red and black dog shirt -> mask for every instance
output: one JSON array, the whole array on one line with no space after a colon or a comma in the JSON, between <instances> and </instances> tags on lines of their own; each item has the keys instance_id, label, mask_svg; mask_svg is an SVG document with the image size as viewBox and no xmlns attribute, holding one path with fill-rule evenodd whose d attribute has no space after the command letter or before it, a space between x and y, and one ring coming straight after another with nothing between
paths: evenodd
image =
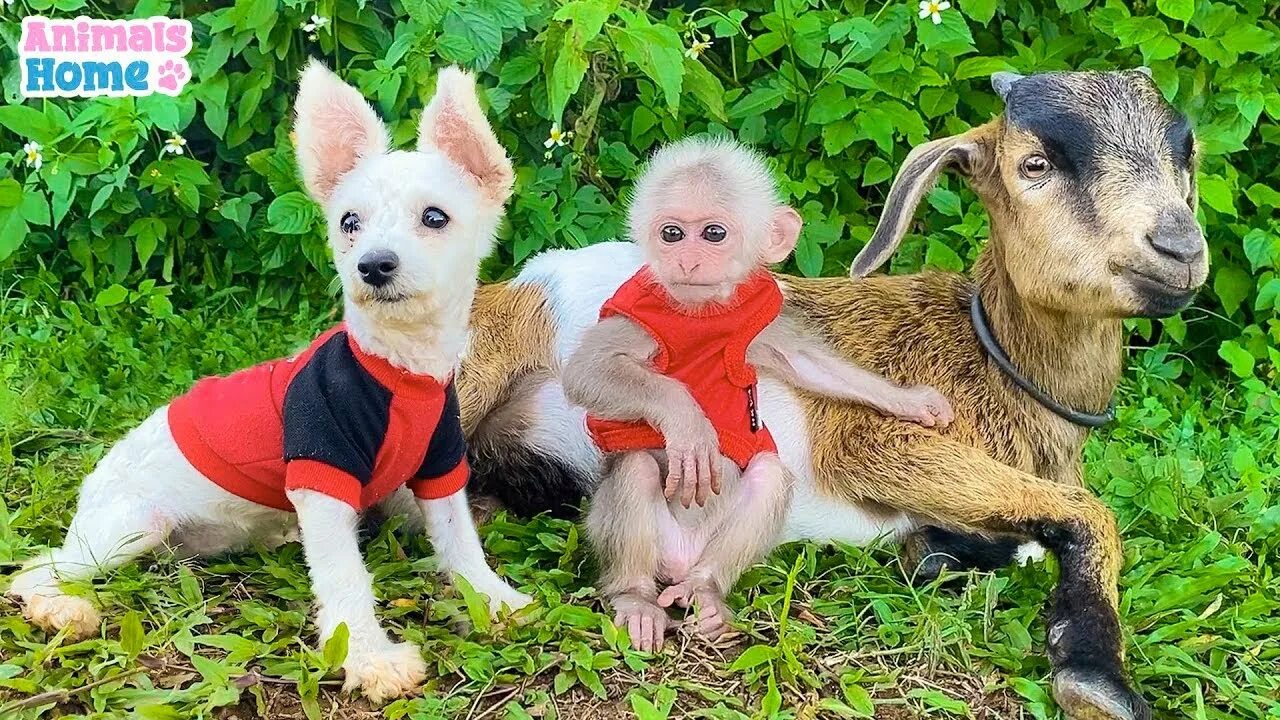
<instances>
[{"instance_id":1,"label":"red and black dog shirt","mask_svg":"<svg viewBox=\"0 0 1280 720\"><path fill-rule=\"evenodd\" d=\"M178 447L195 468L218 485L244 499L282 510L293 510L285 490L304 488L319 491L364 511L406 483L418 498L447 498L466 484L469 474L458 401L452 383L444 384L430 376L411 373L363 351L341 324L320 336L300 355L257 365L226 376L205 378L169 405L168 422Z\"/></svg>"}]
</instances>

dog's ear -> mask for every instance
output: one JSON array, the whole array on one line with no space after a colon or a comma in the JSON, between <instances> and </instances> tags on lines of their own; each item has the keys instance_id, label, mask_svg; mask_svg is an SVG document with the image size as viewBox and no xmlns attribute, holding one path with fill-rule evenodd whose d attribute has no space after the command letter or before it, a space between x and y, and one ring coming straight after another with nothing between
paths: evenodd
<instances>
[{"instance_id":1,"label":"dog's ear","mask_svg":"<svg viewBox=\"0 0 1280 720\"><path fill-rule=\"evenodd\" d=\"M376 113L357 90L344 82L317 60L312 59L302 73L295 108L296 153L303 180L312 197L320 203L327 202L339 180L363 158L387 152L388 139L385 127Z\"/></svg>"},{"instance_id":2,"label":"dog's ear","mask_svg":"<svg viewBox=\"0 0 1280 720\"><path fill-rule=\"evenodd\" d=\"M505 151L494 134L479 104L473 77L459 68L449 67L439 73L435 95L423 112L420 123L418 137L419 150L440 152L472 175L486 199L500 206L510 196L514 179L514 171Z\"/></svg>"}]
</instances>

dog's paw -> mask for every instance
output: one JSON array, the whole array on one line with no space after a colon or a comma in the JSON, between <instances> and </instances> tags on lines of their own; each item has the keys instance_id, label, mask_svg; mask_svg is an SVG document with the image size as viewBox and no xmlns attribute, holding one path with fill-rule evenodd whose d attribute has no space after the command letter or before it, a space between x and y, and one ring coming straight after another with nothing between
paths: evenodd
<instances>
[{"instance_id":1,"label":"dog's paw","mask_svg":"<svg viewBox=\"0 0 1280 720\"><path fill-rule=\"evenodd\" d=\"M505 606L510 612L514 612L532 603L533 597L516 590L502 582L498 586L481 591L488 595L490 615L496 618Z\"/></svg>"},{"instance_id":2,"label":"dog's paw","mask_svg":"<svg viewBox=\"0 0 1280 720\"><path fill-rule=\"evenodd\" d=\"M420 687L426 676L426 665L417 646L408 642L390 644L375 650L348 657L342 666L345 673L344 692L359 689L364 696L375 704L410 694Z\"/></svg>"},{"instance_id":3,"label":"dog's paw","mask_svg":"<svg viewBox=\"0 0 1280 720\"><path fill-rule=\"evenodd\" d=\"M65 628L69 628L68 636L76 641L98 634L101 620L98 613L91 603L83 598L67 595L34 595L25 604L24 615L30 622L49 632L57 632Z\"/></svg>"}]
</instances>

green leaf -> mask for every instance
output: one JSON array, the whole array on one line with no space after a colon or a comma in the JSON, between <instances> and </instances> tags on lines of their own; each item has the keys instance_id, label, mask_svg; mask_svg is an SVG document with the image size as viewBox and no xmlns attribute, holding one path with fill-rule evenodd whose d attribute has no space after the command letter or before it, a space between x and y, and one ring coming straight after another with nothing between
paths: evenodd
<instances>
[{"instance_id":1,"label":"green leaf","mask_svg":"<svg viewBox=\"0 0 1280 720\"><path fill-rule=\"evenodd\" d=\"M1013 71L1014 67L1005 59L994 57L974 57L963 60L957 65L954 77L959 80L981 77L986 78L997 72L1008 71Z\"/></svg>"},{"instance_id":2,"label":"green leaf","mask_svg":"<svg viewBox=\"0 0 1280 720\"><path fill-rule=\"evenodd\" d=\"M17 181L11 178L0 179L0 208L9 208L16 207L22 204L23 200L23 188Z\"/></svg>"},{"instance_id":3,"label":"green leaf","mask_svg":"<svg viewBox=\"0 0 1280 720\"><path fill-rule=\"evenodd\" d=\"M1232 372L1239 377L1244 378L1252 377L1255 365L1255 357L1233 340L1228 340L1221 342L1217 355L1227 362Z\"/></svg>"},{"instance_id":4,"label":"green leaf","mask_svg":"<svg viewBox=\"0 0 1280 720\"><path fill-rule=\"evenodd\" d=\"M571 34L579 46L583 47L600 33L605 22L618 6L617 0L572 0L554 12L553 19L572 22Z\"/></svg>"},{"instance_id":5,"label":"green leaf","mask_svg":"<svg viewBox=\"0 0 1280 720\"><path fill-rule=\"evenodd\" d=\"M100 307L109 307L117 305L125 301L128 294L128 290L119 284L114 284L99 292L95 298L95 304Z\"/></svg>"},{"instance_id":6,"label":"green leaf","mask_svg":"<svg viewBox=\"0 0 1280 720\"><path fill-rule=\"evenodd\" d=\"M282 234L302 234L311 230L318 217L318 212L314 203L308 196L298 191L293 191L276 198L268 207L267 216L270 231Z\"/></svg>"},{"instance_id":7,"label":"green leaf","mask_svg":"<svg viewBox=\"0 0 1280 720\"><path fill-rule=\"evenodd\" d=\"M1264 311L1280 312L1280 278L1274 277L1268 280L1259 288L1257 297L1254 304L1254 309L1259 312Z\"/></svg>"},{"instance_id":8,"label":"green leaf","mask_svg":"<svg viewBox=\"0 0 1280 720\"><path fill-rule=\"evenodd\" d=\"M1200 198L1210 207L1221 213L1234 217L1236 213L1234 202L1234 190L1223 177L1215 175L1201 175L1198 184Z\"/></svg>"},{"instance_id":9,"label":"green leaf","mask_svg":"<svg viewBox=\"0 0 1280 720\"><path fill-rule=\"evenodd\" d=\"M349 628L345 622L341 622L334 630L332 635L325 643L323 649L323 658L326 669L331 672L335 671L341 668L347 657L349 644Z\"/></svg>"},{"instance_id":10,"label":"green leaf","mask_svg":"<svg viewBox=\"0 0 1280 720\"><path fill-rule=\"evenodd\" d=\"M675 30L665 25L650 24L644 16L628 12L619 11L619 15L627 17L627 28L610 28L611 36L625 59L639 67L662 91L668 106L673 112L678 109L684 74L684 54L682 42Z\"/></svg>"},{"instance_id":11,"label":"green leaf","mask_svg":"<svg viewBox=\"0 0 1280 720\"><path fill-rule=\"evenodd\" d=\"M1258 228L1254 228L1247 233L1242 240L1243 249L1250 262L1252 271L1256 273L1265 268L1280 268L1280 237Z\"/></svg>"},{"instance_id":12,"label":"green leaf","mask_svg":"<svg viewBox=\"0 0 1280 720\"><path fill-rule=\"evenodd\" d=\"M1225 313L1230 316L1238 309L1253 288L1253 279L1249 274L1237 267L1231 266L1225 266L1216 271L1213 284L1214 290L1223 306Z\"/></svg>"},{"instance_id":13,"label":"green leaf","mask_svg":"<svg viewBox=\"0 0 1280 720\"><path fill-rule=\"evenodd\" d=\"M753 645L738 656L728 668L728 672L741 672L770 662L778 657L779 649L770 645Z\"/></svg>"},{"instance_id":14,"label":"green leaf","mask_svg":"<svg viewBox=\"0 0 1280 720\"><path fill-rule=\"evenodd\" d=\"M456 588L462 596L468 616L474 628L481 633L488 633L491 627L491 621L488 602L486 598L474 589L472 585L462 575L454 574L453 579Z\"/></svg>"},{"instance_id":15,"label":"green leaf","mask_svg":"<svg viewBox=\"0 0 1280 720\"><path fill-rule=\"evenodd\" d=\"M725 91L720 79L697 60L686 57L684 61L684 74L683 87L704 106L713 118L722 121L727 120L724 103L724 97Z\"/></svg>"},{"instance_id":16,"label":"green leaf","mask_svg":"<svg viewBox=\"0 0 1280 720\"><path fill-rule=\"evenodd\" d=\"M1188 22L1191 18L1195 11L1195 0L1157 0L1156 5L1159 12L1167 16L1183 22Z\"/></svg>"},{"instance_id":17,"label":"green leaf","mask_svg":"<svg viewBox=\"0 0 1280 720\"><path fill-rule=\"evenodd\" d=\"M120 641L121 648L130 659L136 657L145 646L146 636L141 624L140 616L136 610L129 610L120 621Z\"/></svg>"},{"instance_id":18,"label":"green leaf","mask_svg":"<svg viewBox=\"0 0 1280 720\"><path fill-rule=\"evenodd\" d=\"M576 92L585 76L588 65L587 57L583 49L577 42L574 34L566 33L563 38L559 52L550 70L547 85L552 122L559 123L568 100Z\"/></svg>"},{"instance_id":19,"label":"green leaf","mask_svg":"<svg viewBox=\"0 0 1280 720\"><path fill-rule=\"evenodd\" d=\"M964 263L961 257L952 249L943 242L931 238L928 242L925 258L925 265L946 271L959 272L964 271Z\"/></svg>"},{"instance_id":20,"label":"green leaf","mask_svg":"<svg viewBox=\"0 0 1280 720\"><path fill-rule=\"evenodd\" d=\"M6 128L21 138L35 140L43 145L53 142L60 133L60 129L44 113L30 106L15 104L0 106L0 125Z\"/></svg>"},{"instance_id":21,"label":"green leaf","mask_svg":"<svg viewBox=\"0 0 1280 720\"><path fill-rule=\"evenodd\" d=\"M755 88L732 105L728 111L728 118L733 119L739 119L758 115L778 107L782 104L784 97L784 92L776 87L767 86Z\"/></svg>"},{"instance_id":22,"label":"green leaf","mask_svg":"<svg viewBox=\"0 0 1280 720\"><path fill-rule=\"evenodd\" d=\"M862 186L874 185L884 181L893 177L894 169L889 163L882 158L877 156L868 160L864 168L862 180Z\"/></svg>"},{"instance_id":23,"label":"green leaf","mask_svg":"<svg viewBox=\"0 0 1280 720\"><path fill-rule=\"evenodd\" d=\"M135 248L139 262L145 264L157 247L159 243L166 235L167 229L163 221L156 218L139 218L133 222L125 233L126 236L135 238Z\"/></svg>"},{"instance_id":24,"label":"green leaf","mask_svg":"<svg viewBox=\"0 0 1280 720\"><path fill-rule=\"evenodd\" d=\"M998 0L964 0L961 9L965 14L979 24L986 24L990 22L994 16L997 8Z\"/></svg>"},{"instance_id":25,"label":"green leaf","mask_svg":"<svg viewBox=\"0 0 1280 720\"><path fill-rule=\"evenodd\" d=\"M847 683L842 681L841 686L846 702L853 711L863 717L869 718L874 716L875 706L870 694L863 686L851 682Z\"/></svg>"}]
</instances>

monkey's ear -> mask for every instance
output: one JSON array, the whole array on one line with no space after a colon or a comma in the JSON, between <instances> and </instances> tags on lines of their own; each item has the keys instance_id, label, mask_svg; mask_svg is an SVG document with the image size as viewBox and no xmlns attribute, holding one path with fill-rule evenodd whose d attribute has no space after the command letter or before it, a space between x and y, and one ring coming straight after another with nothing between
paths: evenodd
<instances>
[{"instance_id":1,"label":"monkey's ear","mask_svg":"<svg viewBox=\"0 0 1280 720\"><path fill-rule=\"evenodd\" d=\"M387 133L382 122L357 89L344 82L318 60L312 59L302 73L295 105L296 156L304 183L312 197L320 203L326 203L342 176L351 171L362 158L386 152L388 145Z\"/></svg>"},{"instance_id":2,"label":"monkey's ear","mask_svg":"<svg viewBox=\"0 0 1280 720\"><path fill-rule=\"evenodd\" d=\"M771 218L769 232L765 240L762 255L767 264L773 264L782 262L789 256L796 246L802 226L802 220L797 211L785 204L775 209Z\"/></svg>"},{"instance_id":3,"label":"monkey's ear","mask_svg":"<svg viewBox=\"0 0 1280 720\"><path fill-rule=\"evenodd\" d=\"M963 134L930 142L915 148L910 152L899 171L888 194L879 222L871 238L850 266L850 277L863 277L877 269L889 259L904 237L919 203L932 187L943 170L953 168L967 176L981 163L984 144L978 141L973 130Z\"/></svg>"},{"instance_id":4,"label":"monkey's ear","mask_svg":"<svg viewBox=\"0 0 1280 720\"><path fill-rule=\"evenodd\" d=\"M434 149L450 159L474 177L485 199L500 205L505 202L511 193L514 180L514 171L505 151L493 131L479 103L474 76L456 67L448 67L439 72L435 95L424 110L420 121L418 139L419 149L425 151Z\"/></svg>"}]
</instances>

